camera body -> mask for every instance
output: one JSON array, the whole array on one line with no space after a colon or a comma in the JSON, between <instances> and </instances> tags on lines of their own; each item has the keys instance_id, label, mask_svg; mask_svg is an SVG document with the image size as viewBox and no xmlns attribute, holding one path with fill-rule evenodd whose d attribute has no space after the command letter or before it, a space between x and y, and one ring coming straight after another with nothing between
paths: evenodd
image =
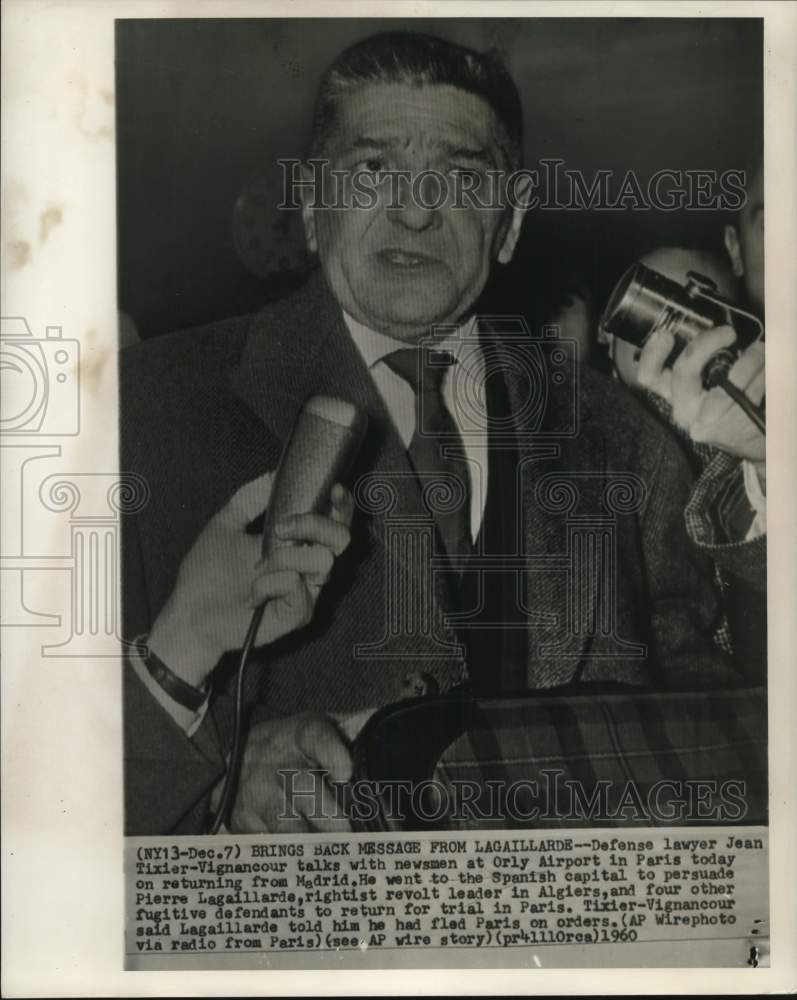
<instances>
[{"instance_id":1,"label":"camera body","mask_svg":"<svg viewBox=\"0 0 797 1000\"><path fill-rule=\"evenodd\" d=\"M637 263L624 274L611 295L600 321L601 330L641 348L655 331L671 332L676 337L676 345L666 364L671 365L688 343L708 330L723 325L730 325L738 336L733 347L713 357L703 378L709 383L728 370L738 354L761 336L764 329L757 318L724 299L717 293L715 283L709 278L694 272L688 272L686 286L643 264Z\"/></svg>"},{"instance_id":2,"label":"camera body","mask_svg":"<svg viewBox=\"0 0 797 1000\"><path fill-rule=\"evenodd\" d=\"M79 341L63 339L61 327L47 327L45 338L35 338L23 317L3 318L0 330L0 368L2 372L2 412L0 416L0 434L7 435L65 436L78 434L79 428Z\"/></svg>"}]
</instances>

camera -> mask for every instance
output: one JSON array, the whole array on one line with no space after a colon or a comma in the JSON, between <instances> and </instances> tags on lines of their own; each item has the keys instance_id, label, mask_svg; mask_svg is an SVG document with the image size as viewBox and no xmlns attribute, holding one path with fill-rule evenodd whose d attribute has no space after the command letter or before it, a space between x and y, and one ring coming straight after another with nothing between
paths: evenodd
<instances>
[{"instance_id":1,"label":"camera","mask_svg":"<svg viewBox=\"0 0 797 1000\"><path fill-rule=\"evenodd\" d=\"M63 339L61 327L47 327L45 339L34 337L26 320L20 317L3 318L0 328L0 372L2 376L2 407L0 411L0 435L76 435L79 430L79 341Z\"/></svg>"},{"instance_id":2,"label":"camera","mask_svg":"<svg viewBox=\"0 0 797 1000\"><path fill-rule=\"evenodd\" d=\"M708 388L726 373L739 353L762 336L763 328L757 318L724 299L717 292L715 283L709 278L692 271L687 273L687 284L683 285L638 262L624 274L613 291L600 322L602 330L636 346L642 348L653 333L661 330L673 333L677 342L667 362L670 366L688 343L708 330L721 325L730 325L738 336L732 348L718 353L709 363L704 373L704 382Z\"/></svg>"}]
</instances>

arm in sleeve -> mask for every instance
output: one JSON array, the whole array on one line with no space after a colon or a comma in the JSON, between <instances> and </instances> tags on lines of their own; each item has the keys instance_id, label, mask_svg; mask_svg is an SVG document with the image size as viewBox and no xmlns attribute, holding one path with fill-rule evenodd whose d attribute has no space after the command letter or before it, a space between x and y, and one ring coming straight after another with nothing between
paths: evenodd
<instances>
[{"instance_id":1,"label":"arm in sleeve","mask_svg":"<svg viewBox=\"0 0 797 1000\"><path fill-rule=\"evenodd\" d=\"M719 595L710 558L695 549L687 535L684 514L692 479L686 459L674 438L655 425L640 434L640 468L645 469L646 499L641 515L642 546L650 607L650 654L660 681L669 687L700 685L738 685L741 679L730 658L714 644L713 635L721 612Z\"/></svg>"},{"instance_id":2,"label":"arm in sleeve","mask_svg":"<svg viewBox=\"0 0 797 1000\"><path fill-rule=\"evenodd\" d=\"M195 711L184 706L171 697L153 677L147 669L144 658L139 651L139 647L146 643L146 636L138 637L129 655L132 669L141 682L150 692L153 698L167 711L188 737L195 735L205 719L209 706L210 690L199 709Z\"/></svg>"},{"instance_id":3,"label":"arm in sleeve","mask_svg":"<svg viewBox=\"0 0 797 1000\"><path fill-rule=\"evenodd\" d=\"M172 832L199 832L203 824L211 791L224 772L224 760L212 713L188 720L184 716L179 723L163 697L159 698L133 665L133 656L127 656L123 665L123 718L125 830L128 835L162 834ZM147 631L151 624L140 545L133 515L125 518L123 525L123 575L124 635L130 637Z\"/></svg>"}]
</instances>

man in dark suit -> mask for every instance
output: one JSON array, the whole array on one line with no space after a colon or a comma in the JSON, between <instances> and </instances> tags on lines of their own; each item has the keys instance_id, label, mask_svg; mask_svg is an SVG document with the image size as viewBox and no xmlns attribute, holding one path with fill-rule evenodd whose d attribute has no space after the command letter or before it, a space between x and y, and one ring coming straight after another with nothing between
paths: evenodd
<instances>
[{"instance_id":1,"label":"man in dark suit","mask_svg":"<svg viewBox=\"0 0 797 1000\"><path fill-rule=\"evenodd\" d=\"M190 596L203 588L224 600L225 567L258 507L251 496L226 536L206 541L215 513L239 490L274 468L302 401L316 393L340 396L368 414L369 430L353 480L356 505L349 546L336 562L311 621L297 632L293 621L250 668L252 717L231 827L242 830L328 829L329 821L309 811L290 822L280 819L280 770L320 769L333 779L348 779L352 767L346 740L368 711L405 697L470 685L483 694L603 680L639 686L718 685L734 675L710 641L716 606L704 567L689 547L682 519L691 486L684 460L650 417L611 382L569 366L562 347L476 319L475 306L493 267L511 259L520 229L523 207L497 198L521 158L521 111L518 93L505 70L493 59L432 37L395 33L359 42L339 58L321 83L312 153L376 193L368 206L327 210L305 190L303 214L309 247L318 253L321 268L297 294L257 314L168 337L126 353L122 366L122 467L147 477L153 502L125 523L125 634L148 642L167 671L187 680L199 622ZM190 720L180 720L139 669L126 671L126 825L131 833L202 830L211 794L223 773L229 726L225 652L241 641L227 622L212 648L213 696ZM479 198L458 205L415 187L396 199L391 177L429 173L482 185ZM307 540L339 554L346 540L339 524L306 526ZM204 545L219 565L216 573L192 573L191 560Z\"/></svg>"}]
</instances>

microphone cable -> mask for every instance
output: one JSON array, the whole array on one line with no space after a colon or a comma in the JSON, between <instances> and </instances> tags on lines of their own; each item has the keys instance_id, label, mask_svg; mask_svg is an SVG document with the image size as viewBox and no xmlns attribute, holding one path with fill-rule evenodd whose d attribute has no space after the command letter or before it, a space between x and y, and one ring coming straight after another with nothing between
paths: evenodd
<instances>
[{"instance_id":1,"label":"microphone cable","mask_svg":"<svg viewBox=\"0 0 797 1000\"><path fill-rule=\"evenodd\" d=\"M279 518L299 513L321 512L329 502L334 484L343 480L355 458L364 437L367 425L367 416L349 402L338 398L318 395L307 398L297 416L279 462L266 508L261 548L262 555L268 555L272 545L271 528ZM236 671L232 744L219 805L210 825L210 834L217 834L228 817L240 771L243 739L244 677L268 600L254 610L244 641Z\"/></svg>"},{"instance_id":2,"label":"microphone cable","mask_svg":"<svg viewBox=\"0 0 797 1000\"><path fill-rule=\"evenodd\" d=\"M743 390L734 384L729 377L729 373L737 357L734 351L723 350L709 360L704 371L703 384L706 389L721 388L743 411L761 433L766 434L766 426L764 405L756 406Z\"/></svg>"},{"instance_id":3,"label":"microphone cable","mask_svg":"<svg viewBox=\"0 0 797 1000\"><path fill-rule=\"evenodd\" d=\"M745 413L761 433L766 434L766 422L763 407L756 406L740 388L730 381L726 374L716 379L714 384L722 389Z\"/></svg>"},{"instance_id":4,"label":"microphone cable","mask_svg":"<svg viewBox=\"0 0 797 1000\"><path fill-rule=\"evenodd\" d=\"M233 733L231 749L220 802L209 829L211 835L219 834L222 824L226 823L236 787L241 764L243 740L243 718L244 678L256 637L265 611L266 602L254 609L236 669L235 680L234 711Z\"/></svg>"}]
</instances>

